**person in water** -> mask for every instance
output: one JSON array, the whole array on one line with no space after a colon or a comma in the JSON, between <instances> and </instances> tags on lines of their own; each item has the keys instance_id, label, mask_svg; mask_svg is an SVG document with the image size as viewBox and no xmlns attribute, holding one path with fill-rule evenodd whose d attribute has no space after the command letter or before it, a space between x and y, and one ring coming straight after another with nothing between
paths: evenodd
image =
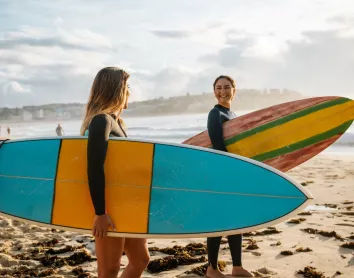
<instances>
[{"instance_id":1,"label":"person in water","mask_svg":"<svg viewBox=\"0 0 354 278\"><path fill-rule=\"evenodd\" d=\"M232 101L235 95L236 89L235 81L231 77L222 75L222 76L217 77L213 85L214 93L218 103L211 110L208 115L207 127L209 136L212 144L212 148L221 151L228 152L224 143L222 124L236 117L235 113L230 110ZM243 268L241 259L242 255L242 234L228 235L228 242L230 249L233 265L232 276L245 277L254 277L252 273ZM221 240L222 237L207 237L208 261L208 266L206 276L210 278L222 278L227 276L221 273L218 267L218 256Z\"/></svg>"},{"instance_id":2,"label":"person in water","mask_svg":"<svg viewBox=\"0 0 354 278\"><path fill-rule=\"evenodd\" d=\"M56 132L57 136L63 136L64 135L64 131L61 125L62 124L58 124L57 129L56 127Z\"/></svg>"},{"instance_id":3,"label":"person in water","mask_svg":"<svg viewBox=\"0 0 354 278\"><path fill-rule=\"evenodd\" d=\"M127 108L129 95L128 84L129 74L123 70L116 67L107 67L100 70L97 74L94 80L86 109L86 114L79 134L88 136L87 155L87 169L89 189L95 213L93 224L92 233L95 238L95 245L97 261L98 278L116 278L119 272L121 258L124 250L129 262L120 277L125 278L141 277L141 275L148 264L150 258L146 239L137 238L107 237L107 231L109 227L116 231L115 224L110 217L105 205L105 180L104 165L107 152L108 140L110 136L127 137L124 124L120 117L123 110ZM119 157L119 159L124 159L124 157Z\"/></svg>"}]
</instances>

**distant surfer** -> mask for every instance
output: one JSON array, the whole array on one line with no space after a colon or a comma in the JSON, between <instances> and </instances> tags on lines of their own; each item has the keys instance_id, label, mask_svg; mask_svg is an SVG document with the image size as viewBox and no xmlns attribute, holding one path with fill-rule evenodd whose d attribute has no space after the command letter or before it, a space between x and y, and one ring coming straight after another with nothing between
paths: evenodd
<instances>
[{"instance_id":1,"label":"distant surfer","mask_svg":"<svg viewBox=\"0 0 354 278\"><path fill-rule=\"evenodd\" d=\"M57 128L56 129L56 134L59 136L63 136L64 135L64 131L61 125L62 124L58 124Z\"/></svg>"},{"instance_id":2,"label":"distant surfer","mask_svg":"<svg viewBox=\"0 0 354 278\"><path fill-rule=\"evenodd\" d=\"M227 152L224 142L222 124L236 117L236 114L230 110L232 101L235 95L236 89L235 81L230 76L219 76L215 81L213 85L214 93L218 103L214 107L209 113L208 116L207 126L208 132L213 148L217 150ZM228 235L228 242L230 249L233 265L232 276L243 277L254 277L254 275L242 267L242 234ZM218 267L218 255L222 237L207 237L208 261L208 266L206 276L210 278L224 278L228 276L221 273Z\"/></svg>"},{"instance_id":3,"label":"distant surfer","mask_svg":"<svg viewBox=\"0 0 354 278\"><path fill-rule=\"evenodd\" d=\"M120 117L122 110L127 108L130 93L128 89L128 82L129 74L123 70L115 67L107 67L100 70L97 74L94 80L86 109L86 112L80 132L80 134L88 136L87 157L87 171L89 188L92 202L94 207L95 215L93 222L92 234L95 236L95 245L97 261L98 277L102 278L117 277L120 269L120 263L123 252L127 255L129 262L123 272L121 277L140 277L148 264L150 258L146 239L136 238L108 237L107 232L109 225L114 231L116 228L107 210L105 199L105 178L104 165L107 152L108 140L110 136L127 137L126 133L124 129L124 124ZM120 156L116 159L124 160L124 157Z\"/></svg>"},{"instance_id":4,"label":"distant surfer","mask_svg":"<svg viewBox=\"0 0 354 278\"><path fill-rule=\"evenodd\" d=\"M10 135L11 131L10 127L7 127L8 138L9 137L10 139Z\"/></svg>"}]
</instances>

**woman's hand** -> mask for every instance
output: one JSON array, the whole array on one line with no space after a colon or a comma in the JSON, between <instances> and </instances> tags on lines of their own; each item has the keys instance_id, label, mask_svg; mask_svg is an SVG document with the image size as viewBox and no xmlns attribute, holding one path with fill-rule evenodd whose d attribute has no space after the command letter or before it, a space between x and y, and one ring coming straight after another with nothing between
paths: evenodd
<instances>
[{"instance_id":1,"label":"woman's hand","mask_svg":"<svg viewBox=\"0 0 354 278\"><path fill-rule=\"evenodd\" d=\"M94 221L93 224L92 234L93 236L102 238L106 236L109 225L115 232L116 228L112 220L108 214L103 214L105 215L95 215Z\"/></svg>"}]
</instances>

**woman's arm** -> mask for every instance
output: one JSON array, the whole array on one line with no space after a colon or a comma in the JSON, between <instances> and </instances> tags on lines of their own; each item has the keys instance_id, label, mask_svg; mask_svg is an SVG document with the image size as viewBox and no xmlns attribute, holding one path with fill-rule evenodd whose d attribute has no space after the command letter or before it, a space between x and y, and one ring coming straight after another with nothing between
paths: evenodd
<instances>
[{"instance_id":1,"label":"woman's arm","mask_svg":"<svg viewBox=\"0 0 354 278\"><path fill-rule=\"evenodd\" d=\"M221 117L220 113L217 109L213 109L209 112L207 126L209 135L212 145L214 149L227 152L227 150L224 141L222 126Z\"/></svg>"},{"instance_id":2,"label":"woman's arm","mask_svg":"<svg viewBox=\"0 0 354 278\"><path fill-rule=\"evenodd\" d=\"M106 115L96 115L92 120L89 126L88 142L87 151L87 168L89 187L92 201L95 211L95 215L101 215L105 214L106 210L105 205L105 181L104 164L106 156L108 144L109 135L111 130L111 122Z\"/></svg>"}]
</instances>

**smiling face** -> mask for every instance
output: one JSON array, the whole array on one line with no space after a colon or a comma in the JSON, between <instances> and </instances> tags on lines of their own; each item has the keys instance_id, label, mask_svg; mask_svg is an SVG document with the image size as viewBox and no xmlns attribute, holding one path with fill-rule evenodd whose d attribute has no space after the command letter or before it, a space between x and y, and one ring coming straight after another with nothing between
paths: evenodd
<instances>
[{"instance_id":1,"label":"smiling face","mask_svg":"<svg viewBox=\"0 0 354 278\"><path fill-rule=\"evenodd\" d=\"M229 108L231 107L231 103L234 97L235 93L235 88L234 83L231 82L228 78L224 77L222 77L217 80L214 86L214 92L216 99L217 97L218 104L219 104L225 107Z\"/></svg>"}]
</instances>

